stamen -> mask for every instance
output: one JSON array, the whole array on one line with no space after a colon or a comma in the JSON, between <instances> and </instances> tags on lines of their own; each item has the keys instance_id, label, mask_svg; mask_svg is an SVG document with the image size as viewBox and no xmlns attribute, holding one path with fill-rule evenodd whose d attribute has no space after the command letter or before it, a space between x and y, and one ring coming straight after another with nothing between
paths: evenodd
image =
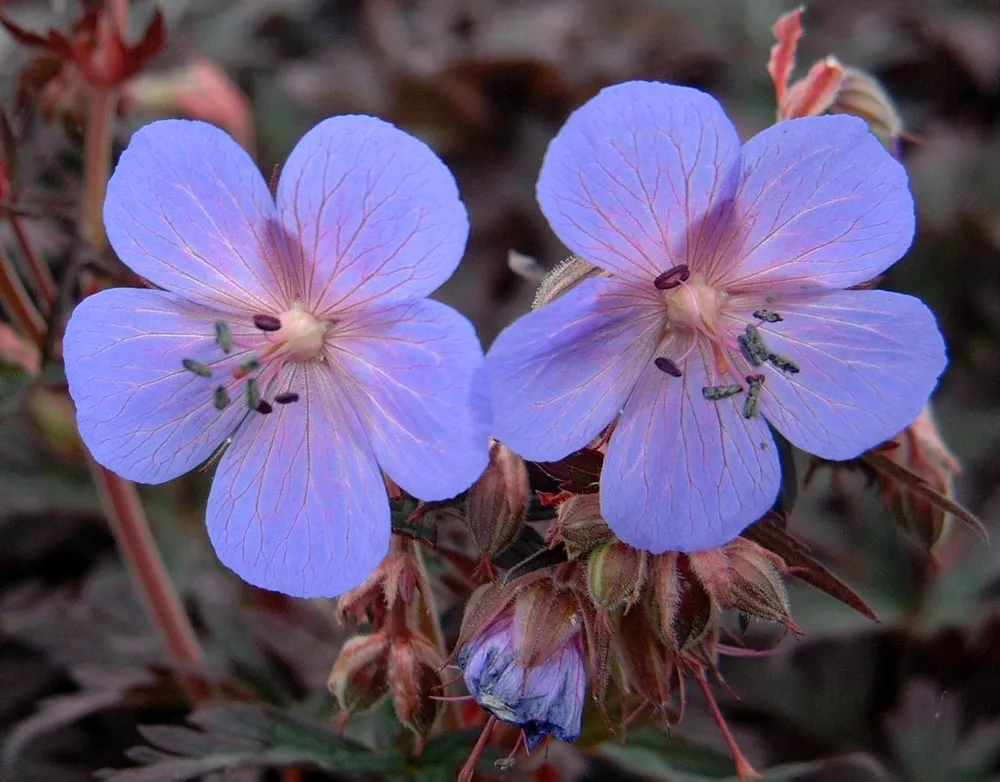
<instances>
[{"instance_id":1,"label":"stamen","mask_svg":"<svg viewBox=\"0 0 1000 782\"><path fill-rule=\"evenodd\" d=\"M283 392L278 394L274 398L274 402L284 405L298 401L299 395L294 392Z\"/></svg>"},{"instance_id":2,"label":"stamen","mask_svg":"<svg viewBox=\"0 0 1000 782\"><path fill-rule=\"evenodd\" d=\"M256 379L251 378L247 383L245 389L246 400L248 408L252 410L257 410L262 401L259 387Z\"/></svg>"},{"instance_id":3,"label":"stamen","mask_svg":"<svg viewBox=\"0 0 1000 782\"><path fill-rule=\"evenodd\" d=\"M704 398L709 401L719 401L737 395L743 391L743 387L738 384L728 384L724 385L702 387L702 393Z\"/></svg>"},{"instance_id":4,"label":"stamen","mask_svg":"<svg viewBox=\"0 0 1000 782\"><path fill-rule=\"evenodd\" d=\"M759 398L763 384L765 380L765 375L750 375L745 378L749 386L742 413L745 419L749 419L758 415L759 409Z\"/></svg>"},{"instance_id":5,"label":"stamen","mask_svg":"<svg viewBox=\"0 0 1000 782\"><path fill-rule=\"evenodd\" d=\"M741 353L746 361L754 368L761 366L761 362L753 352L747 339L744 335L738 335L736 339Z\"/></svg>"},{"instance_id":6,"label":"stamen","mask_svg":"<svg viewBox=\"0 0 1000 782\"><path fill-rule=\"evenodd\" d=\"M768 323L773 323L780 322L784 320L776 311L765 308L755 310L752 314L755 318Z\"/></svg>"},{"instance_id":7,"label":"stamen","mask_svg":"<svg viewBox=\"0 0 1000 782\"><path fill-rule=\"evenodd\" d=\"M182 360L183 367L188 371L198 376L206 378L211 377L211 370L207 364L193 359L186 359L188 358Z\"/></svg>"},{"instance_id":8,"label":"stamen","mask_svg":"<svg viewBox=\"0 0 1000 782\"><path fill-rule=\"evenodd\" d=\"M737 342L744 357L754 367L759 367L764 362L768 360L771 354L764 340L756 326L747 323L745 330L745 336L737 336Z\"/></svg>"},{"instance_id":9,"label":"stamen","mask_svg":"<svg viewBox=\"0 0 1000 782\"><path fill-rule=\"evenodd\" d=\"M252 355L239 364L237 369L233 373L234 379L241 379L260 367L260 360L255 356Z\"/></svg>"},{"instance_id":10,"label":"stamen","mask_svg":"<svg viewBox=\"0 0 1000 782\"><path fill-rule=\"evenodd\" d=\"M779 354L773 353L769 353L768 360L771 364L784 373L792 375L797 374L801 371L799 366L793 361Z\"/></svg>"},{"instance_id":11,"label":"stamen","mask_svg":"<svg viewBox=\"0 0 1000 782\"><path fill-rule=\"evenodd\" d=\"M268 414L272 412L273 408L271 404L264 400L263 400L257 405L256 410L257 412L263 414Z\"/></svg>"},{"instance_id":12,"label":"stamen","mask_svg":"<svg viewBox=\"0 0 1000 782\"><path fill-rule=\"evenodd\" d=\"M224 410L230 403L230 398L225 386L217 386L214 392L213 403L215 408L220 411Z\"/></svg>"},{"instance_id":13,"label":"stamen","mask_svg":"<svg viewBox=\"0 0 1000 782\"><path fill-rule=\"evenodd\" d=\"M673 377L678 378L682 376L682 372L672 360L664 357L658 357L653 361L657 369Z\"/></svg>"},{"instance_id":14,"label":"stamen","mask_svg":"<svg viewBox=\"0 0 1000 782\"><path fill-rule=\"evenodd\" d=\"M222 321L216 321L215 325L216 341L224 353L228 354L232 351L233 345L233 340L231 331L228 325Z\"/></svg>"},{"instance_id":15,"label":"stamen","mask_svg":"<svg viewBox=\"0 0 1000 782\"><path fill-rule=\"evenodd\" d=\"M262 331L271 332L280 330L282 325L280 319L271 315L259 314L254 316L253 321L255 326Z\"/></svg>"},{"instance_id":16,"label":"stamen","mask_svg":"<svg viewBox=\"0 0 1000 782\"><path fill-rule=\"evenodd\" d=\"M659 290L669 290L677 287L688 280L690 275L690 271L688 265L678 265L662 273L654 279L653 286Z\"/></svg>"}]
</instances>

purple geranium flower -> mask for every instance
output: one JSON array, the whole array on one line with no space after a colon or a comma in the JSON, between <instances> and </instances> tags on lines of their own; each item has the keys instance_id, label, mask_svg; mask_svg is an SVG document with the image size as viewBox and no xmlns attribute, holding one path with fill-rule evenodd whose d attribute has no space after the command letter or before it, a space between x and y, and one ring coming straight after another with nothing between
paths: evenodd
<instances>
[{"instance_id":1,"label":"purple geranium flower","mask_svg":"<svg viewBox=\"0 0 1000 782\"><path fill-rule=\"evenodd\" d=\"M779 490L780 464L768 422L797 447L834 461L851 458L896 434L918 416L947 361L933 314L917 299L883 291L845 289L867 282L898 260L912 241L915 214L905 172L858 119L839 115L780 122L741 146L736 131L714 98L693 89L634 81L606 89L572 115L548 149L538 183L539 202L554 231L570 249L606 272L520 319L500 335L486 357L492 385L496 436L527 459L552 461L584 446L616 419L601 478L601 510L621 540L642 549L691 551L721 546L770 509Z\"/></svg>"},{"instance_id":2,"label":"purple geranium flower","mask_svg":"<svg viewBox=\"0 0 1000 782\"><path fill-rule=\"evenodd\" d=\"M587 681L586 664L580 632L572 633L548 650L544 657L531 665L525 663L528 628L517 629L512 617L504 617L493 622L459 651L456 661L462 670L468 691L479 704L500 719L523 728L529 752L547 734L568 742L575 741L580 734Z\"/></svg>"},{"instance_id":3,"label":"purple geranium flower","mask_svg":"<svg viewBox=\"0 0 1000 782\"><path fill-rule=\"evenodd\" d=\"M426 500L450 498L472 484L488 459L488 400L473 389L473 376L483 355L474 330L463 316L443 304L423 298L451 276L464 250L469 225L453 179L439 159L422 143L375 117L343 116L324 121L299 141L282 172L274 199L251 158L220 130L200 122L161 121L137 131L109 183L104 215L110 241L125 264L164 290L113 289L85 298L69 320L64 345L67 375L82 437L98 462L129 479L153 484L172 479L202 463L226 442L208 500L207 521L211 539L222 562L253 584L298 596L334 596L360 583L388 550L391 518L381 469L404 490Z\"/></svg>"}]
</instances>

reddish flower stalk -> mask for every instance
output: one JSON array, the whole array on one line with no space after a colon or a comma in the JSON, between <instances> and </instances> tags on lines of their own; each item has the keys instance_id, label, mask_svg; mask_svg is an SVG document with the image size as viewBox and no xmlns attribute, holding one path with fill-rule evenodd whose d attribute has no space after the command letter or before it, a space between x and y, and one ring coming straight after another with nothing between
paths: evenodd
<instances>
[{"instance_id":1,"label":"reddish flower stalk","mask_svg":"<svg viewBox=\"0 0 1000 782\"><path fill-rule=\"evenodd\" d=\"M95 251L100 252L106 248L107 240L103 222L103 205L111 167L112 130L119 96L117 88L92 85L91 89L85 137L84 168L84 194L80 229L84 238Z\"/></svg>"},{"instance_id":2,"label":"reddish flower stalk","mask_svg":"<svg viewBox=\"0 0 1000 782\"><path fill-rule=\"evenodd\" d=\"M150 616L161 633L171 658L183 669L203 668L205 657L194 630L166 570L134 483L115 475L88 456L89 466L118 546ZM102 217L102 209L111 167L113 124L118 97L118 88L92 83L85 139L85 176L81 231L93 250L101 252L107 243ZM212 695L203 681L182 674L178 680L193 701L208 699ZM116 22L121 30L125 27L124 9L118 4Z\"/></svg>"},{"instance_id":3,"label":"reddish flower stalk","mask_svg":"<svg viewBox=\"0 0 1000 782\"><path fill-rule=\"evenodd\" d=\"M97 486L117 544L150 615L162 635L174 662L184 669L199 669L204 666L205 656L176 592L170 580L150 529L147 518L134 484L115 475L88 458L88 465ZM182 674L177 679L192 701L208 700L212 693L202 679Z\"/></svg>"},{"instance_id":4,"label":"reddish flower stalk","mask_svg":"<svg viewBox=\"0 0 1000 782\"><path fill-rule=\"evenodd\" d=\"M36 293L47 308L51 308L58 296L58 290L50 269L28 234L20 215L11 212L8 217L27 266L32 278Z\"/></svg>"},{"instance_id":5,"label":"reddish flower stalk","mask_svg":"<svg viewBox=\"0 0 1000 782\"><path fill-rule=\"evenodd\" d=\"M43 346L45 338L45 323L9 259L0 252L0 302L13 323L39 348Z\"/></svg>"}]
</instances>

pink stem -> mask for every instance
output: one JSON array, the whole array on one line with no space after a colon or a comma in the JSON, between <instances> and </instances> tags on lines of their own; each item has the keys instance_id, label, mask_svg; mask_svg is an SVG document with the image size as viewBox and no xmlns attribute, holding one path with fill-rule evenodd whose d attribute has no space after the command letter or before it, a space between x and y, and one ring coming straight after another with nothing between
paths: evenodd
<instances>
[{"instance_id":1,"label":"pink stem","mask_svg":"<svg viewBox=\"0 0 1000 782\"><path fill-rule=\"evenodd\" d=\"M89 457L90 471L99 490L117 545L151 617L162 636L172 659L182 668L198 670L204 666L205 656L164 565L134 484L108 470ZM117 89L92 85L85 137L84 194L81 231L93 250L99 252L105 248L107 241L103 221L103 205L110 173L113 126L118 97ZM193 701L211 698L211 692L202 679L181 673L178 680ZM126 23L127 4L118 4L119 24Z\"/></svg>"},{"instance_id":2,"label":"pink stem","mask_svg":"<svg viewBox=\"0 0 1000 782\"><path fill-rule=\"evenodd\" d=\"M9 217L15 236L21 249L32 278L36 292L41 301L45 303L47 309L51 308L58 296L58 290L51 271L28 234L21 217L12 212Z\"/></svg>"},{"instance_id":3,"label":"pink stem","mask_svg":"<svg viewBox=\"0 0 1000 782\"><path fill-rule=\"evenodd\" d=\"M100 252L106 248L107 242L103 222L103 207L108 179L110 174L113 124L118 100L118 91L114 88L91 85L85 136L84 179L84 193L81 229L84 237L93 250Z\"/></svg>"},{"instance_id":4,"label":"pink stem","mask_svg":"<svg viewBox=\"0 0 1000 782\"><path fill-rule=\"evenodd\" d=\"M97 486L117 544L154 623L160 631L172 659L182 669L197 670L204 667L205 656L178 596L172 585L150 529L146 515L134 484L101 467L92 457L87 460L92 476ZM202 679L181 674L180 683L193 701L205 700L211 697L211 692Z\"/></svg>"},{"instance_id":5,"label":"pink stem","mask_svg":"<svg viewBox=\"0 0 1000 782\"><path fill-rule=\"evenodd\" d=\"M43 346L45 339L45 323L38 310L24 286L14 266L4 254L0 251L0 301L11 320L40 350Z\"/></svg>"}]
</instances>

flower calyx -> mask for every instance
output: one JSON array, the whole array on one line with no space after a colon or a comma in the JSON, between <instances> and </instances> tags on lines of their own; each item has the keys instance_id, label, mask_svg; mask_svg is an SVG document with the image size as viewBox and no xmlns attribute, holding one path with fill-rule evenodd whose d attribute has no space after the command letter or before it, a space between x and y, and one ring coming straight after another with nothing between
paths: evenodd
<instances>
[{"instance_id":1,"label":"flower calyx","mask_svg":"<svg viewBox=\"0 0 1000 782\"><path fill-rule=\"evenodd\" d=\"M350 617L359 622L370 621L374 627L381 628L386 625L389 615L398 605L407 606L411 605L420 589L421 580L419 569L408 551L391 551L362 584L340 596L337 603L338 616L342 622Z\"/></svg>"},{"instance_id":2,"label":"flower calyx","mask_svg":"<svg viewBox=\"0 0 1000 782\"><path fill-rule=\"evenodd\" d=\"M898 156L900 141L905 135L905 129L897 110L887 92L873 76L861 70L844 66L834 56L828 56L812 66L806 76L793 83L789 83L798 43L803 34L801 18L804 10L800 7L781 16L772 28L778 42L772 47L768 70L774 82L778 104L778 119L783 120L832 113L850 114L866 121L873 133L881 139L890 152Z\"/></svg>"},{"instance_id":3,"label":"flower calyx","mask_svg":"<svg viewBox=\"0 0 1000 782\"><path fill-rule=\"evenodd\" d=\"M483 567L487 570L487 575L492 575L491 559L506 550L516 541L523 527L530 506L531 492L526 465L522 458L497 441L492 441L490 448L490 460L486 470L468 492L463 518Z\"/></svg>"}]
</instances>

